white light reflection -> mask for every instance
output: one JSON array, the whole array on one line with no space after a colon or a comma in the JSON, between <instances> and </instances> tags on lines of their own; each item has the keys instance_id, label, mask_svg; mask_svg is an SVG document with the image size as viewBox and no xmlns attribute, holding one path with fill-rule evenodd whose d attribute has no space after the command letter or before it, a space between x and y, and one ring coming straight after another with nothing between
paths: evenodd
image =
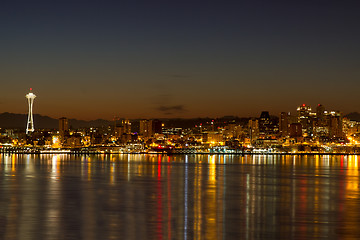
<instances>
[{"instance_id":1,"label":"white light reflection","mask_svg":"<svg viewBox=\"0 0 360 240\"><path fill-rule=\"evenodd\" d=\"M293 168L297 167L296 166L296 157L297 156L293 155L293 160L292 165L293 163Z\"/></svg>"},{"instance_id":2,"label":"white light reflection","mask_svg":"<svg viewBox=\"0 0 360 240\"><path fill-rule=\"evenodd\" d=\"M267 157L268 163L269 164L273 165L274 163L274 159L273 155L270 155Z\"/></svg>"},{"instance_id":3,"label":"white light reflection","mask_svg":"<svg viewBox=\"0 0 360 240\"><path fill-rule=\"evenodd\" d=\"M31 162L30 158L30 155L27 155L26 157L25 166L25 170L27 177L27 178L32 177L34 177L34 171L35 173L34 164L33 165L34 158Z\"/></svg>"},{"instance_id":4,"label":"white light reflection","mask_svg":"<svg viewBox=\"0 0 360 240\"><path fill-rule=\"evenodd\" d=\"M131 173L130 175L131 168L130 164L131 160L130 156L128 153L127 160L128 163L127 168L128 166L127 173L127 181L130 181Z\"/></svg>"},{"instance_id":5,"label":"white light reflection","mask_svg":"<svg viewBox=\"0 0 360 240\"><path fill-rule=\"evenodd\" d=\"M58 176L57 171L57 165L58 155L53 155L52 158L52 165L51 178L53 179L57 179Z\"/></svg>"},{"instance_id":6,"label":"white light reflection","mask_svg":"<svg viewBox=\"0 0 360 240\"><path fill-rule=\"evenodd\" d=\"M245 209L246 215L246 239L249 239L249 229L250 213L250 209L249 211L250 205L249 207L250 201L250 175L248 174L246 174L246 211Z\"/></svg>"},{"instance_id":7,"label":"white light reflection","mask_svg":"<svg viewBox=\"0 0 360 240\"><path fill-rule=\"evenodd\" d=\"M185 155L185 165L184 188L184 239L186 240L187 238L188 213L188 177L188 155Z\"/></svg>"},{"instance_id":8,"label":"white light reflection","mask_svg":"<svg viewBox=\"0 0 360 240\"><path fill-rule=\"evenodd\" d=\"M48 187L48 194L46 195L48 204L47 203L46 214L47 221L45 222L47 236L49 236L54 237L59 236L59 222L60 216L59 218L60 209L59 211L60 206L60 202L58 201L60 188L59 185L59 181L57 181L59 177L59 156L57 155L53 155L51 161L51 168L50 179Z\"/></svg>"},{"instance_id":9,"label":"white light reflection","mask_svg":"<svg viewBox=\"0 0 360 240\"><path fill-rule=\"evenodd\" d=\"M330 160L330 156L328 155L324 155L326 156L323 156L324 161L324 165L328 167L329 167L330 163L329 164Z\"/></svg>"},{"instance_id":10,"label":"white light reflection","mask_svg":"<svg viewBox=\"0 0 360 240\"><path fill-rule=\"evenodd\" d=\"M81 164L81 176L82 180L84 180L87 172L86 169L86 165L85 165L87 161L87 159L85 155L83 157L82 155Z\"/></svg>"},{"instance_id":11,"label":"white light reflection","mask_svg":"<svg viewBox=\"0 0 360 240\"><path fill-rule=\"evenodd\" d=\"M355 157L355 167L358 168L358 156L357 155L353 156Z\"/></svg>"},{"instance_id":12,"label":"white light reflection","mask_svg":"<svg viewBox=\"0 0 360 240\"><path fill-rule=\"evenodd\" d=\"M113 161L110 166L110 183L113 184L114 184L115 180L115 164Z\"/></svg>"},{"instance_id":13,"label":"white light reflection","mask_svg":"<svg viewBox=\"0 0 360 240\"><path fill-rule=\"evenodd\" d=\"M209 180L213 185L216 181L216 156L214 155L210 156L209 157L209 161L208 159L209 167Z\"/></svg>"},{"instance_id":14,"label":"white light reflection","mask_svg":"<svg viewBox=\"0 0 360 240\"><path fill-rule=\"evenodd\" d=\"M5 162L4 167L4 172L7 173L11 170L11 159L10 155L5 155L4 160L4 164Z\"/></svg>"}]
</instances>

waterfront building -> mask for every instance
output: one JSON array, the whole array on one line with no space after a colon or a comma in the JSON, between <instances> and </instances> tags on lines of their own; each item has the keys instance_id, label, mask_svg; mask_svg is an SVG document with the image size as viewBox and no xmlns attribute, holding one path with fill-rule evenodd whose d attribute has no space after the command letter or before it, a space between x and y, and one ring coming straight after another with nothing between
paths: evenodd
<instances>
[{"instance_id":1,"label":"waterfront building","mask_svg":"<svg viewBox=\"0 0 360 240\"><path fill-rule=\"evenodd\" d=\"M81 148L83 145L83 143L81 135L77 133L74 133L66 138L65 142L63 144L64 147L71 148Z\"/></svg>"},{"instance_id":2,"label":"waterfront building","mask_svg":"<svg viewBox=\"0 0 360 240\"><path fill-rule=\"evenodd\" d=\"M223 145L224 139L224 135L221 133L214 131L209 131L205 133L203 133L203 140L204 142L209 143L215 145L219 145L217 144Z\"/></svg>"}]
</instances>

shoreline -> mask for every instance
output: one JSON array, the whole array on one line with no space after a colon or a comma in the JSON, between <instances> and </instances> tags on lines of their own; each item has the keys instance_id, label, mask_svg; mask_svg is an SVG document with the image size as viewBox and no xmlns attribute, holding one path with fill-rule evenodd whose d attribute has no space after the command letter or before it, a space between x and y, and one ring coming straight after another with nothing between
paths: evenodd
<instances>
[{"instance_id":1,"label":"shoreline","mask_svg":"<svg viewBox=\"0 0 360 240\"><path fill-rule=\"evenodd\" d=\"M193 153L177 153L155 152L134 152L130 153L114 152L66 152L62 151L46 152L25 152L5 151L0 152L1 155L8 154L13 155L11 154L24 155L56 155L60 154L69 155L166 155L170 156L175 155L239 155L243 156L248 155L256 155L273 156L277 155L282 156L313 155L317 155L321 156L326 155L360 155L360 153L323 153L276 153L278 152L272 153L255 153L249 152L239 153L241 152L235 153L216 153L218 152L210 153L205 152Z\"/></svg>"}]
</instances>

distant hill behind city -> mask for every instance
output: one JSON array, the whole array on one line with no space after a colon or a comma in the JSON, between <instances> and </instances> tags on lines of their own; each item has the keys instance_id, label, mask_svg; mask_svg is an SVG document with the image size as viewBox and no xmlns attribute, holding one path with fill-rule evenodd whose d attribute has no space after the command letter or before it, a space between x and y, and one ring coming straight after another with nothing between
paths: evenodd
<instances>
[{"instance_id":1,"label":"distant hill behind city","mask_svg":"<svg viewBox=\"0 0 360 240\"><path fill-rule=\"evenodd\" d=\"M0 114L0 128L25 129L27 120L27 114L18 114L5 112ZM202 123L210 122L214 118L196 118L190 119L172 118L167 119L159 119L162 121L169 127L191 128ZM73 119L69 119L70 128L74 129L92 127L106 127L115 123L112 121L101 119L93 120L89 121ZM34 114L34 125L36 129L58 129L59 120L55 118L50 117L37 114ZM216 120L221 121L225 121L234 120L238 123L246 124L249 118L240 118L233 116L225 116ZM138 131L139 126L139 119L132 119L134 131Z\"/></svg>"},{"instance_id":2,"label":"distant hill behind city","mask_svg":"<svg viewBox=\"0 0 360 240\"><path fill-rule=\"evenodd\" d=\"M4 112L5 113L0 113L0 128L4 128L25 129L27 120L27 114L20 114ZM191 119L160 119L169 127L176 127L189 128L194 126L194 124L198 124L203 123L207 121L211 121L212 118L195 118ZM102 127L111 125L115 124L112 121L101 119L93 120L89 121L73 119L69 119L69 124L72 129L92 127ZM50 117L37 114L34 114L34 122L35 128L48 129L57 129L59 125L59 120L55 118ZM227 116L219 119L223 120L228 120L232 119L239 123L245 124L250 118L241 118L233 116ZM360 121L360 113L356 112L352 112L344 116L351 120ZM272 116L270 117L274 118L277 116ZM140 120L132 120L137 122Z\"/></svg>"},{"instance_id":3,"label":"distant hill behind city","mask_svg":"<svg viewBox=\"0 0 360 240\"><path fill-rule=\"evenodd\" d=\"M18 114L6 112L4 113L0 113L0 128L7 129L25 129L27 120L27 114ZM166 127L173 128L177 127L184 128L190 128L196 125L205 124L212 121L215 118L194 118L190 119L174 118L159 119L168 126ZM90 127L102 127L113 126L114 122L112 121L101 119L93 120L89 121L73 119L69 119L69 124L71 129L85 128ZM58 129L59 120L57 118L53 118L37 114L34 114L34 123L35 129ZM220 122L227 123L230 121L238 123L243 125L247 123L250 118L241 118L234 116L225 116L221 118L217 118L217 122L220 123ZM132 123L132 130L135 132L139 131L139 123L140 119L131 119Z\"/></svg>"},{"instance_id":4,"label":"distant hill behind city","mask_svg":"<svg viewBox=\"0 0 360 240\"><path fill-rule=\"evenodd\" d=\"M354 121L359 121L360 123L360 113L356 112L351 112L353 113L350 113L344 116L347 118Z\"/></svg>"},{"instance_id":5,"label":"distant hill behind city","mask_svg":"<svg viewBox=\"0 0 360 240\"><path fill-rule=\"evenodd\" d=\"M27 114L18 114L5 112L0 114L0 128L8 128L25 129L27 121ZM59 125L59 120L54 118L37 114L34 114L34 124L35 128L48 129L57 129ZM73 119L69 119L69 124L71 128L74 128L95 127L107 126L111 124L111 121L100 119L88 121L82 120Z\"/></svg>"}]
</instances>

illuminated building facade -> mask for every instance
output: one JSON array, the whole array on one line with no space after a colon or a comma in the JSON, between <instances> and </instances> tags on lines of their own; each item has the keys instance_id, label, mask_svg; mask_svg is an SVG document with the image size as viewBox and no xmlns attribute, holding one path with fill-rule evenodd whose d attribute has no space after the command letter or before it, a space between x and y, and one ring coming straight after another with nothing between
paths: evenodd
<instances>
[{"instance_id":1,"label":"illuminated building facade","mask_svg":"<svg viewBox=\"0 0 360 240\"><path fill-rule=\"evenodd\" d=\"M224 131L224 135L229 138L240 138L240 137L242 133L242 127L240 125L232 123L233 124L230 124L226 126L225 127Z\"/></svg>"},{"instance_id":2,"label":"illuminated building facade","mask_svg":"<svg viewBox=\"0 0 360 240\"><path fill-rule=\"evenodd\" d=\"M323 140L325 139L328 140L336 138L342 138L344 137L343 126L343 118L341 112L337 111L326 111L324 106L320 104L317 107L316 112L315 135L318 139Z\"/></svg>"},{"instance_id":3,"label":"illuminated building facade","mask_svg":"<svg viewBox=\"0 0 360 240\"><path fill-rule=\"evenodd\" d=\"M143 120L140 120L140 129L139 133L144 137L151 137L153 134L152 124L152 120L148 120L147 119Z\"/></svg>"},{"instance_id":4,"label":"illuminated building facade","mask_svg":"<svg viewBox=\"0 0 360 240\"><path fill-rule=\"evenodd\" d=\"M310 106L305 105L307 104L303 104L297 108L298 116L298 122L301 123L302 127L303 136L306 137L311 137L313 136L314 122L314 118L316 114L311 112L312 111Z\"/></svg>"},{"instance_id":5,"label":"illuminated building facade","mask_svg":"<svg viewBox=\"0 0 360 240\"><path fill-rule=\"evenodd\" d=\"M260 116L259 123L259 129L260 135L268 135L270 131L271 125L271 121L270 116L268 111L263 111Z\"/></svg>"},{"instance_id":6,"label":"illuminated building facade","mask_svg":"<svg viewBox=\"0 0 360 240\"><path fill-rule=\"evenodd\" d=\"M314 134L319 140L323 140L328 138L329 132L327 116L327 113L324 106L320 104L319 103L316 109L316 121L315 125Z\"/></svg>"},{"instance_id":7,"label":"illuminated building facade","mask_svg":"<svg viewBox=\"0 0 360 240\"><path fill-rule=\"evenodd\" d=\"M120 119L118 123L117 121L115 124L115 135L116 137L120 137L125 134L131 134L131 122L127 119Z\"/></svg>"},{"instance_id":8,"label":"illuminated building facade","mask_svg":"<svg viewBox=\"0 0 360 240\"><path fill-rule=\"evenodd\" d=\"M144 120L140 120L140 132L139 130L140 135L144 136L145 137L150 137L157 133L157 134L161 134L162 132L162 123L161 121L157 119L151 120L146 119Z\"/></svg>"}]
</instances>

